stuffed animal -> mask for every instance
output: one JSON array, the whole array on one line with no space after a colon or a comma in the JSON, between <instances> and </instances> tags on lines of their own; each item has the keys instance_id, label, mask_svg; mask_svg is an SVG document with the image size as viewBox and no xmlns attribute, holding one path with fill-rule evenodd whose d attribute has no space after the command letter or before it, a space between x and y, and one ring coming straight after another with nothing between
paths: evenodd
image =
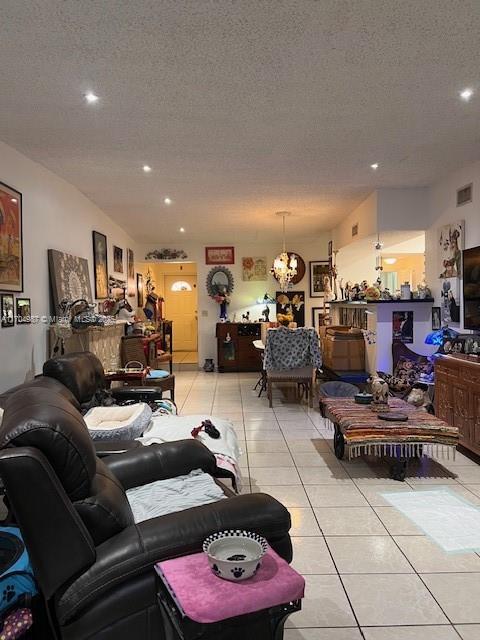
<instances>
[{"instance_id":1,"label":"stuffed animal","mask_svg":"<svg viewBox=\"0 0 480 640\"><path fill-rule=\"evenodd\" d=\"M417 383L413 385L411 390L407 398L407 402L415 407L424 409L427 412L433 414L433 405L430 398L428 391L428 386L422 383Z\"/></svg>"},{"instance_id":2,"label":"stuffed animal","mask_svg":"<svg viewBox=\"0 0 480 640\"><path fill-rule=\"evenodd\" d=\"M378 376L373 376L367 381L370 383L372 396L372 402L370 406L371 410L378 413L390 411L388 402L389 394L389 388L387 382Z\"/></svg>"}]
</instances>

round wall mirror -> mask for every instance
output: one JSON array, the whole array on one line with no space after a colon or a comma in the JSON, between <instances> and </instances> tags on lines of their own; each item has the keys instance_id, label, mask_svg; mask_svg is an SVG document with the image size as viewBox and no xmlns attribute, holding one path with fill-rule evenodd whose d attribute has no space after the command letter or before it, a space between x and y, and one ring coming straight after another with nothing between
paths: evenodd
<instances>
[{"instance_id":1,"label":"round wall mirror","mask_svg":"<svg viewBox=\"0 0 480 640\"><path fill-rule=\"evenodd\" d=\"M214 296L219 294L226 293L229 295L233 292L234 284L234 279L230 270L225 267L218 267L216 266L211 269L207 277L206 286L209 296Z\"/></svg>"}]
</instances>

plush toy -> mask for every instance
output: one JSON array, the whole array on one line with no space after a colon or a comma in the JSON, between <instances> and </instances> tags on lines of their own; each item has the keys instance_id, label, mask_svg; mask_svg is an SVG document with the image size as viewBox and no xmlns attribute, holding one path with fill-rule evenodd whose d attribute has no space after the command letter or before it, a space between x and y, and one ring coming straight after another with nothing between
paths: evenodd
<instances>
[{"instance_id":1,"label":"plush toy","mask_svg":"<svg viewBox=\"0 0 480 640\"><path fill-rule=\"evenodd\" d=\"M370 383L372 396L372 402L370 406L371 410L378 413L387 412L389 411L389 406L388 402L389 394L389 388L387 382L378 376L373 376L367 381Z\"/></svg>"}]
</instances>

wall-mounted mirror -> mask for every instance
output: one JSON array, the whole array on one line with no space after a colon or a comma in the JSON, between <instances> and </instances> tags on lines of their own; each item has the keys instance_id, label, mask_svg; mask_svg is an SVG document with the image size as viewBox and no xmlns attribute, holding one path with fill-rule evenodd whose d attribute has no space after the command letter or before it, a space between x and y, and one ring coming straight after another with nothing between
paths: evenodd
<instances>
[{"instance_id":1,"label":"wall-mounted mirror","mask_svg":"<svg viewBox=\"0 0 480 640\"><path fill-rule=\"evenodd\" d=\"M221 266L215 266L210 271L207 277L206 286L208 294L212 297L219 294L224 294L231 295L234 287L234 279L232 273L228 268Z\"/></svg>"}]
</instances>

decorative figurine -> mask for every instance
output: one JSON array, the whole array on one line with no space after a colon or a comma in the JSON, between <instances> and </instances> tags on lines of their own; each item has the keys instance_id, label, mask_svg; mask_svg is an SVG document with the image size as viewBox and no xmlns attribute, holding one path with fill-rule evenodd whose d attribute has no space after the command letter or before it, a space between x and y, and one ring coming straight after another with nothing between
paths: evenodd
<instances>
[{"instance_id":1,"label":"decorative figurine","mask_svg":"<svg viewBox=\"0 0 480 640\"><path fill-rule=\"evenodd\" d=\"M389 394L389 388L387 382L378 376L373 376L368 380L371 387L371 392L373 397L371 405L371 410L376 413L382 413L390 411L388 402Z\"/></svg>"},{"instance_id":2,"label":"decorative figurine","mask_svg":"<svg viewBox=\"0 0 480 640\"><path fill-rule=\"evenodd\" d=\"M248 311L244 314L242 314L242 321L245 323L249 323L250 321L250 311Z\"/></svg>"}]
</instances>

